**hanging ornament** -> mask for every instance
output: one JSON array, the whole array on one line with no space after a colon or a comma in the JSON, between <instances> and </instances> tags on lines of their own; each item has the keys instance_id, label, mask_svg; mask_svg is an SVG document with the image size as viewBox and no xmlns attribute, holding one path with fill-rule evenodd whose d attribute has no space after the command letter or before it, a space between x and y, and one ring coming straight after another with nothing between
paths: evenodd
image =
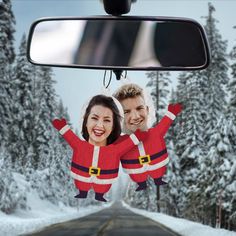
<instances>
[{"instance_id":1,"label":"hanging ornament","mask_svg":"<svg viewBox=\"0 0 236 236\"><path fill-rule=\"evenodd\" d=\"M135 133L123 138L122 142L114 143L114 142L119 136L121 132L120 114L115 102L114 103L114 98L103 95L96 95L90 101L84 115L84 119L82 128L83 136L85 140L81 140L70 128L65 119L56 119L52 121L53 125L72 148L73 154L71 168L71 175L74 179L75 185L79 190L79 194L74 197L77 198L86 198L89 190L93 188L95 192L95 200L107 202L103 195L107 193L118 176L120 157L139 143L139 140L143 140L147 138L147 132L140 132L138 129ZM102 112L107 111L106 109L110 110L112 114L110 118L106 113ZM112 130L109 131L107 123L112 122ZM90 144L94 142L99 144L98 145ZM99 108L104 109L100 113ZM95 106L97 108L92 110Z\"/></svg>"}]
</instances>

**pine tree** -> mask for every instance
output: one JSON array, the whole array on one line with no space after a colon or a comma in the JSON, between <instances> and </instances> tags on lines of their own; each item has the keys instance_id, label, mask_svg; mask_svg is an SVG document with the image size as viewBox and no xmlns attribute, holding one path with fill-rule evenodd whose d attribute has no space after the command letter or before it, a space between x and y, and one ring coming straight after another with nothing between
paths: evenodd
<instances>
[{"instance_id":1,"label":"pine tree","mask_svg":"<svg viewBox=\"0 0 236 236\"><path fill-rule=\"evenodd\" d=\"M210 196L218 193L222 189L218 184L213 186L209 180L215 176L215 182L219 181L222 172L218 171L219 175L214 175L222 163L218 160L224 159L226 162L228 154L222 154L219 150L218 143L226 141L222 132L226 129L225 124L228 122L225 122L224 114L226 111L226 95L225 88L229 80L227 72L228 68L228 64L226 51L227 47L227 41L223 41L220 33L216 26L217 20L212 16L215 9L213 5L209 2L209 13L206 19L206 24L205 28L208 38L211 50L212 57L210 66L205 70L201 72L202 77L200 81L202 98L202 115L205 126L203 136L207 151L204 155L200 157L201 169L201 174L198 180L198 191L196 199L200 202L198 212L201 212L200 220L211 225L215 225L216 211L216 196ZM230 143L227 143L228 147L230 147Z\"/></svg>"},{"instance_id":2,"label":"pine tree","mask_svg":"<svg viewBox=\"0 0 236 236\"><path fill-rule=\"evenodd\" d=\"M195 205L194 198L196 194L197 188L197 179L200 174L199 169L199 157L204 156L205 151L203 138L202 137L204 132L203 130L202 107L202 99L200 86L199 81L201 77L200 73L196 72L191 72L187 73L182 73L179 78L179 83L177 87L177 100L183 104L183 110L178 118L178 123L177 119L173 129L175 137L175 144L174 142L175 152L179 159L179 169L180 179L182 182L181 186L178 190L180 202L178 208L183 216L192 219L195 214L196 210L193 206Z\"/></svg>"},{"instance_id":3,"label":"pine tree","mask_svg":"<svg viewBox=\"0 0 236 236\"><path fill-rule=\"evenodd\" d=\"M51 185L53 186L52 190L52 194L53 198L50 200L56 204L58 204L59 201L66 205L74 206L78 206L78 200L73 197L78 193L74 185L72 177L70 175L70 168L72 153L72 151L69 146L56 130L54 130L56 136L54 146L54 155L55 155L52 159L52 163L50 164L49 169L50 176L54 176L51 179ZM55 111L57 115L55 116L65 118L67 122L70 126L70 118L68 113L61 100L60 100L57 111Z\"/></svg>"},{"instance_id":4,"label":"pine tree","mask_svg":"<svg viewBox=\"0 0 236 236\"><path fill-rule=\"evenodd\" d=\"M55 155L52 159L52 161L49 167L49 174L51 177L50 185L52 186L51 193L51 199L50 199L54 204L58 204L61 202L66 205L76 205L77 201L73 198L77 194L77 190L75 189L72 177L70 175L70 162L72 154L72 153L68 148L61 144L61 143L58 136L58 138L55 142L54 151L55 149L54 155ZM47 186L43 186L46 188L47 190Z\"/></svg>"},{"instance_id":5,"label":"pine tree","mask_svg":"<svg viewBox=\"0 0 236 236\"><path fill-rule=\"evenodd\" d=\"M52 79L52 69L48 67L35 67L36 71L35 92L35 116L32 121L33 125L33 137L29 152L28 158L32 159L30 164L29 162L26 166L30 166L35 170L30 177L30 181L33 188L37 189L39 196L43 199L51 199L52 195L52 190L51 179L54 176L50 176L50 166L53 161L53 158L55 158L55 151L54 149L55 139L57 139L56 134L51 123L55 115L57 108L55 91L53 85L54 81Z\"/></svg>"},{"instance_id":6,"label":"pine tree","mask_svg":"<svg viewBox=\"0 0 236 236\"><path fill-rule=\"evenodd\" d=\"M24 192L19 189L15 180L13 177L13 168L11 167L11 163L9 154L6 149L3 145L1 145L0 150L0 170L1 168L0 175L0 190L1 188L0 195L0 211L2 211L8 214L12 213L17 209L22 208L20 209L25 209L26 207L26 192Z\"/></svg>"},{"instance_id":7,"label":"pine tree","mask_svg":"<svg viewBox=\"0 0 236 236\"><path fill-rule=\"evenodd\" d=\"M1 122L0 127L1 132L0 133L0 142L6 141L8 138L8 127L11 122L11 96L10 92L11 80L11 66L14 61L15 56L14 51L13 42L14 44L14 37L13 37L15 21L14 16L12 12L12 9L10 0L3 0L0 6L0 76L1 74L0 83L0 118Z\"/></svg>"},{"instance_id":8,"label":"pine tree","mask_svg":"<svg viewBox=\"0 0 236 236\"><path fill-rule=\"evenodd\" d=\"M10 132L9 143L10 143L9 148L13 161L16 170L23 172L27 161L26 157L28 152L28 149L32 142L33 138L33 129L34 111L34 107L35 103L33 93L34 95L34 89L33 70L33 66L27 61L26 56L26 37L27 36L23 35L16 60L16 64L14 69L12 87L12 98L13 102L12 109L12 123L10 128Z\"/></svg>"},{"instance_id":9,"label":"pine tree","mask_svg":"<svg viewBox=\"0 0 236 236\"><path fill-rule=\"evenodd\" d=\"M235 96L236 90L236 46L234 46L230 54L232 62L231 67L231 79L227 87L230 92L230 97L227 112L227 137L229 140L231 148L231 151L228 157L230 166L230 169L226 175L227 177L225 189L222 193L223 196L219 196L224 199L223 207L227 212L226 216L228 221L224 223L228 229L236 229L236 200L234 196L233 196L236 191L236 162L235 158L236 154L236 138L235 140L236 134L236 94Z\"/></svg>"},{"instance_id":10,"label":"pine tree","mask_svg":"<svg viewBox=\"0 0 236 236\"><path fill-rule=\"evenodd\" d=\"M209 183L208 179L211 177L210 173L213 168L210 163L204 163L208 154L210 137L216 132L215 127L218 117L225 111L226 95L224 91L224 87L228 82L227 71L228 67L226 51L226 42L222 40L220 35L216 27L216 21L213 16L214 7L209 3L209 14L207 18L206 30L208 37L212 54L212 62L207 70L180 74L179 83L177 89L177 93L178 101L182 103L184 107L183 111L180 115L180 124L174 127L174 133L177 133L175 146L176 152L180 159L180 173L183 183L179 192L181 201L180 206L181 215L194 220L198 220L202 221L206 220L205 213L204 203L206 195L204 191ZM213 208L208 218L212 219L213 212Z\"/></svg>"},{"instance_id":11,"label":"pine tree","mask_svg":"<svg viewBox=\"0 0 236 236\"><path fill-rule=\"evenodd\" d=\"M228 91L230 91L230 96L229 103L227 111L227 116L231 121L232 119L232 127L235 127L231 129L233 130L236 129L236 46L234 46L230 54L231 60L232 58L231 72L231 76L232 76L227 87ZM236 153L236 142L235 135L236 133L233 132L231 137L231 141L233 148L233 152Z\"/></svg>"},{"instance_id":12,"label":"pine tree","mask_svg":"<svg viewBox=\"0 0 236 236\"><path fill-rule=\"evenodd\" d=\"M221 117L221 114L225 112L226 106L226 94L224 89L227 84L229 80L227 73L229 65L227 59L227 41L222 40L222 36L216 26L217 20L213 17L213 13L215 10L214 6L209 2L209 12L206 18L206 23L205 28L209 43L211 51L211 63L209 67L201 73L202 75L201 84L202 82L202 90L204 93L204 105L207 111L206 116L206 130L209 130L205 134L205 140L208 141L217 122L217 118Z\"/></svg>"},{"instance_id":13,"label":"pine tree","mask_svg":"<svg viewBox=\"0 0 236 236\"><path fill-rule=\"evenodd\" d=\"M146 181L148 186L146 190L137 192L135 190L137 187L137 183L136 183L131 180L129 180L129 185L127 189L127 194L126 192L125 200L127 203L133 207L135 207L141 209L150 210L150 198L152 194L152 197L154 193L154 198L152 202L152 204L155 204L155 210L156 208L156 197L155 190L152 189L152 185L150 184L150 180Z\"/></svg>"},{"instance_id":14,"label":"pine tree","mask_svg":"<svg viewBox=\"0 0 236 236\"><path fill-rule=\"evenodd\" d=\"M162 190L161 195L161 200L164 204L164 209L161 211L169 215L178 216L179 214L179 202L180 204L181 200L179 197L179 193L181 189L182 183L182 181L180 173L180 169L179 158L176 154L175 145L173 145L177 143L176 137L180 126L180 120L178 115L175 120L169 129L165 137L168 153L170 160L167 166L167 172L165 176L164 175L165 180L168 184L162 188L160 189ZM173 88L171 92L169 104L173 104L179 102L177 98L177 93ZM177 133L174 132L176 131Z\"/></svg>"},{"instance_id":15,"label":"pine tree","mask_svg":"<svg viewBox=\"0 0 236 236\"><path fill-rule=\"evenodd\" d=\"M147 77L151 80L147 83L147 87L151 87L152 88L151 95L153 99L155 104L156 114L156 120L158 121L164 114L166 110L169 92L170 78L169 79L170 73L168 72L162 72L152 71L146 73Z\"/></svg>"},{"instance_id":16,"label":"pine tree","mask_svg":"<svg viewBox=\"0 0 236 236\"><path fill-rule=\"evenodd\" d=\"M221 198L222 204L222 213L223 217L221 218L222 222L220 222L223 228L232 229L236 227L236 201L235 197L236 187L236 165L235 154L236 154L234 150L235 146L233 146L231 141L233 133L236 138L236 127L232 123L232 119L224 119L220 120L222 127L221 129L223 134L221 143L218 145L221 152L221 158L225 156L222 165L218 168L221 174L220 179L218 185L218 189L223 189Z\"/></svg>"},{"instance_id":17,"label":"pine tree","mask_svg":"<svg viewBox=\"0 0 236 236\"><path fill-rule=\"evenodd\" d=\"M148 79L149 78L150 79L147 85L147 87L151 87L152 88L151 93L151 95L154 101L156 121L157 122L161 119L166 111L167 107L167 103L168 99L169 91L170 77L169 79L170 73L168 72L162 72L152 71L146 73ZM155 186L152 181L148 181L148 187L147 191L149 192L147 199L148 203L150 201L149 197L154 195L155 196L156 194L156 200L157 202L156 207L151 207L151 209L155 209L154 208L158 211L160 211L159 203L160 201L160 195L161 195L159 186Z\"/></svg>"},{"instance_id":18,"label":"pine tree","mask_svg":"<svg viewBox=\"0 0 236 236\"><path fill-rule=\"evenodd\" d=\"M3 67L5 64L7 68L9 66L8 65L13 63L14 61L15 56L13 44L14 42L14 36L15 28L14 30L15 23L15 19L12 10L11 0L3 0L0 6L0 55L1 64L0 62L1 68L1 74L5 74L4 71Z\"/></svg>"},{"instance_id":19,"label":"pine tree","mask_svg":"<svg viewBox=\"0 0 236 236\"><path fill-rule=\"evenodd\" d=\"M67 119L69 125L70 119L66 109L64 107L62 101L58 104L55 90L53 86L54 82L52 78L52 69L45 67L37 67L37 71L36 76L37 80L35 85L36 89L35 93L36 105L36 112L34 122L34 137L29 155L29 158L32 159L33 167L35 170L30 177L32 187L36 189L40 197L48 200L55 204L61 204L73 206L79 205L77 200L73 198L76 192L72 179L69 174L70 172L70 164L72 153L69 147L54 128L50 122L57 117L63 117Z\"/></svg>"},{"instance_id":20,"label":"pine tree","mask_svg":"<svg viewBox=\"0 0 236 236\"><path fill-rule=\"evenodd\" d=\"M168 154L170 158L170 162L168 163L168 167L166 177L165 179L168 183L163 190L163 194L161 196L161 200L166 203L165 204L165 208L166 208L165 212L169 215L178 216L180 211L179 206L181 202L180 194L182 183L182 178L180 174L180 168L179 157L176 155L175 150L174 143L171 139L167 142L167 146Z\"/></svg>"},{"instance_id":21,"label":"pine tree","mask_svg":"<svg viewBox=\"0 0 236 236\"><path fill-rule=\"evenodd\" d=\"M224 115L222 115L218 120L215 130L214 135L212 135L209 141L209 151L206 157L202 157L202 163L201 170L205 179L201 178L202 183L201 187L205 195L204 202L202 207L208 209L205 213L205 221L208 220L208 224L215 226L217 216L214 212L220 208L224 211L224 218L228 220L229 215L232 210L232 206L229 202L235 197L233 197L235 189L235 182L234 178L235 174L232 169L235 163L232 153L232 146L229 137L232 127ZM221 197L222 203L219 203ZM209 165L212 168L208 168Z\"/></svg>"},{"instance_id":22,"label":"pine tree","mask_svg":"<svg viewBox=\"0 0 236 236\"><path fill-rule=\"evenodd\" d=\"M57 109L56 97L55 90L53 86L54 82L52 79L52 72L51 68L47 67L39 67L37 74L37 81L35 98L36 100L36 111L34 126L35 138L33 146L36 153L34 163L35 169L39 168L43 168L47 166L51 161L53 149L53 140L55 135L55 131L51 123L54 118L55 118L55 114Z\"/></svg>"}]
</instances>

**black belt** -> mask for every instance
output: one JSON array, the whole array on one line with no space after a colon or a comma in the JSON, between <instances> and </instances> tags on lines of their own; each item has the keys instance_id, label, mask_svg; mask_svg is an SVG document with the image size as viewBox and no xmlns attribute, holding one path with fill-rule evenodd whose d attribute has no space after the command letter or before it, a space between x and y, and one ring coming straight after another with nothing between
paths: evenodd
<instances>
[{"instance_id":1,"label":"black belt","mask_svg":"<svg viewBox=\"0 0 236 236\"><path fill-rule=\"evenodd\" d=\"M71 164L72 167L82 171L90 174L91 175L99 176L101 174L113 174L118 173L119 169L117 167L117 169L101 170L101 169L96 167L92 167L88 168L77 164L73 162Z\"/></svg>"},{"instance_id":2,"label":"black belt","mask_svg":"<svg viewBox=\"0 0 236 236\"><path fill-rule=\"evenodd\" d=\"M137 159L122 159L121 162L123 164L142 164L149 163L149 162L158 158L167 153L167 149L165 149L157 153L150 156L148 155L142 157L142 156Z\"/></svg>"}]
</instances>

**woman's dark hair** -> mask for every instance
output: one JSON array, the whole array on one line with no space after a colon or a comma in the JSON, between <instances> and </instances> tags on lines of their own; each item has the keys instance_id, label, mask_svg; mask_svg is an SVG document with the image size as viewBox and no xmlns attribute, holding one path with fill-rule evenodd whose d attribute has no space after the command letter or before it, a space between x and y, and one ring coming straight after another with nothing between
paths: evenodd
<instances>
[{"instance_id":1,"label":"woman's dark hair","mask_svg":"<svg viewBox=\"0 0 236 236\"><path fill-rule=\"evenodd\" d=\"M90 114L92 107L97 106L95 105L100 105L110 109L112 111L113 115L113 128L111 134L108 136L107 141L107 145L111 144L112 143L120 136L121 132L121 116L119 110L112 97L110 97L103 95L95 95L90 101L86 109L84 116L82 128L82 135L87 142L89 139L89 135L86 127L89 114Z\"/></svg>"}]
</instances>

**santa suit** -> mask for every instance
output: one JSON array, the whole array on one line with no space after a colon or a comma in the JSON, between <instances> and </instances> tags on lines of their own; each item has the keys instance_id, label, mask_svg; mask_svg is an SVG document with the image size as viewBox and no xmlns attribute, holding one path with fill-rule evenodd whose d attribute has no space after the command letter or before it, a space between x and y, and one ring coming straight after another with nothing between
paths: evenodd
<instances>
[{"instance_id":1,"label":"santa suit","mask_svg":"<svg viewBox=\"0 0 236 236\"><path fill-rule=\"evenodd\" d=\"M166 172L166 166L169 161L168 155L165 142L164 137L173 121L175 119L175 115L168 110L166 114L162 119L155 127L148 130L148 134L147 139L140 143L121 157L121 163L123 168L126 173L130 175L131 179L136 182L143 182L147 180L148 176L150 176L154 179L162 177ZM121 137L119 141L123 141Z\"/></svg>"},{"instance_id":2,"label":"santa suit","mask_svg":"<svg viewBox=\"0 0 236 236\"><path fill-rule=\"evenodd\" d=\"M101 147L92 145L86 141L81 140L78 136L75 135L68 125L66 125L59 131L62 136L66 140L73 150L73 154L71 168L71 174L75 181L76 187L81 191L87 191L92 188L93 188L96 193L104 193L108 192L112 184L118 176L120 157L122 155L129 150L139 143L139 141L135 135L131 135L122 142L118 144L111 144L107 146L103 146Z\"/></svg>"}]
</instances>

